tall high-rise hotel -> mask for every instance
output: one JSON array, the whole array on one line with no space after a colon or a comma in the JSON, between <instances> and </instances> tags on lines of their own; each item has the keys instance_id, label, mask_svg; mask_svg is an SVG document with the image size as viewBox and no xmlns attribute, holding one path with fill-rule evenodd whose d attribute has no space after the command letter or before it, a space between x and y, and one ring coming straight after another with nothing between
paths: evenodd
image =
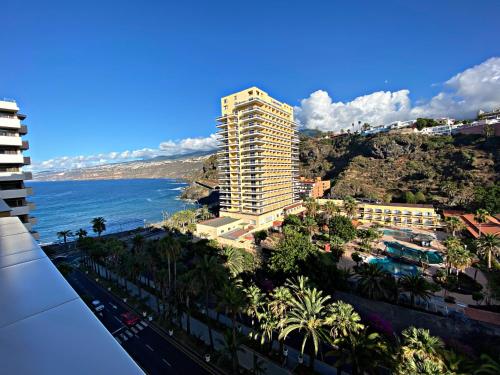
<instances>
[{"instance_id":1,"label":"tall high-rise hotel","mask_svg":"<svg viewBox=\"0 0 500 375\"><path fill-rule=\"evenodd\" d=\"M17 216L24 225L28 231L32 233L35 238L38 238L38 234L33 230L32 226L36 223L36 219L30 215L30 210L34 209L34 204L28 201L27 198L32 193L31 188L25 186L24 181L31 178L31 172L26 172L22 170L23 166L30 164L30 158L23 155L23 151L29 148L29 143L21 138L27 134L27 126L20 123L27 117L20 113L16 101L0 100L0 216Z\"/></svg>"},{"instance_id":2,"label":"tall high-rise hotel","mask_svg":"<svg viewBox=\"0 0 500 375\"><path fill-rule=\"evenodd\" d=\"M273 221L281 219L288 208L298 201L298 193L295 188L298 177L298 135L292 107L273 98L256 86L221 98L221 108L222 116L217 119L219 141L218 166L220 193L220 216L241 219L257 228L271 225Z\"/></svg>"}]
</instances>

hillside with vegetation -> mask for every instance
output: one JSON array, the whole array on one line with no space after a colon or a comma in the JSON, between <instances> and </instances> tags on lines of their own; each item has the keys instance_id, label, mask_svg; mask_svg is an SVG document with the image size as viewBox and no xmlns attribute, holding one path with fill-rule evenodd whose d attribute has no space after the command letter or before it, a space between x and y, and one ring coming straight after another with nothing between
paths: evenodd
<instances>
[{"instance_id":1,"label":"hillside with vegetation","mask_svg":"<svg viewBox=\"0 0 500 375\"><path fill-rule=\"evenodd\" d=\"M500 187L498 183L499 168L497 162L500 156L498 137L486 138L482 136L471 135L449 136L431 136L416 134L385 133L366 137L358 135L347 135L331 139L320 136L313 137L302 135L300 146L300 164L301 174L307 177L321 176L332 180L332 195L341 196L367 197L388 202L431 203L452 207L474 208L473 206L485 206L492 212L499 212Z\"/></svg>"}]
</instances>

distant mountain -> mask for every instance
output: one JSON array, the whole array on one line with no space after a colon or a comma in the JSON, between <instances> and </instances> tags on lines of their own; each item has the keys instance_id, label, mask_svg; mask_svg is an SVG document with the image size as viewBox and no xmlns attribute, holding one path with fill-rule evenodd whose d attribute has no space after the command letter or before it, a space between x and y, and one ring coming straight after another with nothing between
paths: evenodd
<instances>
[{"instance_id":1,"label":"distant mountain","mask_svg":"<svg viewBox=\"0 0 500 375\"><path fill-rule=\"evenodd\" d=\"M60 171L45 171L35 172L33 175L34 180L41 181L74 180L91 180L114 179L145 178L177 178L189 180L197 178L203 169L204 163L213 152L197 152L186 155L180 155L169 157L160 157L143 160L109 164L91 167L81 168Z\"/></svg>"}]
</instances>

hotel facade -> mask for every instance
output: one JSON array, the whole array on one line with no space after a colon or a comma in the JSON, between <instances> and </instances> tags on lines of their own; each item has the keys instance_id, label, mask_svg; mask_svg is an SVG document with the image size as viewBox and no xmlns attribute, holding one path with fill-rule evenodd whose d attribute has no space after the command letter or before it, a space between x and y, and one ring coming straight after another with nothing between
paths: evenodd
<instances>
[{"instance_id":1,"label":"hotel facade","mask_svg":"<svg viewBox=\"0 0 500 375\"><path fill-rule=\"evenodd\" d=\"M297 124L294 120L293 108L289 105L273 98L256 86L221 98L221 115L217 120L219 146L218 159L218 174L220 190L220 216L240 219L257 228L270 227L275 220L281 220L284 214L295 209L294 205L299 201L297 185L298 175L298 143Z\"/></svg>"},{"instance_id":2,"label":"hotel facade","mask_svg":"<svg viewBox=\"0 0 500 375\"><path fill-rule=\"evenodd\" d=\"M28 142L21 138L27 134L27 126L20 123L27 117L20 113L16 102L7 100L0 100L0 206L3 216L14 216L19 218L26 228L37 239L39 234L33 230L33 225L36 224L36 219L30 215L30 211L34 209L34 204L27 199L32 193L31 187L26 187L24 181L32 178L31 172L23 172L22 167L30 164L30 158L23 155L23 151L28 150L29 146Z\"/></svg>"}]
</instances>

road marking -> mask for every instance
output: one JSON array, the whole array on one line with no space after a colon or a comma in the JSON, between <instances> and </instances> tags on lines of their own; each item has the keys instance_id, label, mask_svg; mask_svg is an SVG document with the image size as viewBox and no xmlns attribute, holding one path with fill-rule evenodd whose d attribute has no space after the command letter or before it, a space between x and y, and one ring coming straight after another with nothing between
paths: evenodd
<instances>
[{"instance_id":1,"label":"road marking","mask_svg":"<svg viewBox=\"0 0 500 375\"><path fill-rule=\"evenodd\" d=\"M120 336L124 341L127 341L128 339L128 337L123 333L121 333Z\"/></svg>"},{"instance_id":2,"label":"road marking","mask_svg":"<svg viewBox=\"0 0 500 375\"><path fill-rule=\"evenodd\" d=\"M113 332L112 331L112 335L115 335L116 333L124 328L124 326L123 326L119 328Z\"/></svg>"},{"instance_id":3,"label":"road marking","mask_svg":"<svg viewBox=\"0 0 500 375\"><path fill-rule=\"evenodd\" d=\"M150 346L147 344L144 345L150 350L153 351L155 350Z\"/></svg>"},{"instance_id":4,"label":"road marking","mask_svg":"<svg viewBox=\"0 0 500 375\"><path fill-rule=\"evenodd\" d=\"M141 331L145 328L141 325L139 324L135 327L140 331Z\"/></svg>"},{"instance_id":5,"label":"road marking","mask_svg":"<svg viewBox=\"0 0 500 375\"><path fill-rule=\"evenodd\" d=\"M148 323L144 321L142 321L138 324L141 324L144 328L148 326Z\"/></svg>"},{"instance_id":6,"label":"road marking","mask_svg":"<svg viewBox=\"0 0 500 375\"><path fill-rule=\"evenodd\" d=\"M162 361L167 364L167 365L171 367L172 366L166 359L162 358Z\"/></svg>"},{"instance_id":7,"label":"road marking","mask_svg":"<svg viewBox=\"0 0 500 375\"><path fill-rule=\"evenodd\" d=\"M134 327L131 328L131 329L134 334L137 334L139 331Z\"/></svg>"},{"instance_id":8,"label":"road marking","mask_svg":"<svg viewBox=\"0 0 500 375\"><path fill-rule=\"evenodd\" d=\"M133 337L133 334L128 330L125 331L125 332L129 337Z\"/></svg>"},{"instance_id":9,"label":"road marking","mask_svg":"<svg viewBox=\"0 0 500 375\"><path fill-rule=\"evenodd\" d=\"M112 316L119 322L122 323L122 321L118 318L116 316Z\"/></svg>"},{"instance_id":10,"label":"road marking","mask_svg":"<svg viewBox=\"0 0 500 375\"><path fill-rule=\"evenodd\" d=\"M115 337L116 341L120 344L121 344L121 340L117 337Z\"/></svg>"},{"instance_id":11,"label":"road marking","mask_svg":"<svg viewBox=\"0 0 500 375\"><path fill-rule=\"evenodd\" d=\"M110 302L108 303L115 309L117 309L117 306Z\"/></svg>"}]
</instances>

